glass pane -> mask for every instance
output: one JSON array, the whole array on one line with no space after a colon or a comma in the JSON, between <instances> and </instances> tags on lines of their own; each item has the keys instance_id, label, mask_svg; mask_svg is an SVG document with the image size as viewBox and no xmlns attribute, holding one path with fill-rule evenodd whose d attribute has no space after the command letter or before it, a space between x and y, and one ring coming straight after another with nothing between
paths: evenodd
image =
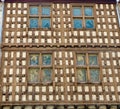
<instances>
[{"instance_id":1,"label":"glass pane","mask_svg":"<svg viewBox=\"0 0 120 109\"><path fill-rule=\"evenodd\" d=\"M77 78L78 82L86 82L86 69L77 69Z\"/></svg>"},{"instance_id":2,"label":"glass pane","mask_svg":"<svg viewBox=\"0 0 120 109\"><path fill-rule=\"evenodd\" d=\"M42 64L45 65L51 65L52 61L51 63L52 59L51 54L43 54L42 57Z\"/></svg>"},{"instance_id":3,"label":"glass pane","mask_svg":"<svg viewBox=\"0 0 120 109\"><path fill-rule=\"evenodd\" d=\"M82 20L80 19L74 19L74 28L78 28L76 29L81 28L82 28Z\"/></svg>"},{"instance_id":4,"label":"glass pane","mask_svg":"<svg viewBox=\"0 0 120 109\"><path fill-rule=\"evenodd\" d=\"M38 28L38 18L30 18L30 28Z\"/></svg>"},{"instance_id":5,"label":"glass pane","mask_svg":"<svg viewBox=\"0 0 120 109\"><path fill-rule=\"evenodd\" d=\"M86 26L86 28L94 28L94 20L88 19L85 20Z\"/></svg>"},{"instance_id":6,"label":"glass pane","mask_svg":"<svg viewBox=\"0 0 120 109\"><path fill-rule=\"evenodd\" d=\"M52 63L52 58L51 54L43 54L42 57L42 64L45 65L51 65Z\"/></svg>"},{"instance_id":7,"label":"glass pane","mask_svg":"<svg viewBox=\"0 0 120 109\"><path fill-rule=\"evenodd\" d=\"M99 69L90 69L90 76L91 82L99 82Z\"/></svg>"},{"instance_id":8,"label":"glass pane","mask_svg":"<svg viewBox=\"0 0 120 109\"><path fill-rule=\"evenodd\" d=\"M85 13L85 16L93 16L93 8L91 7L85 7L85 11L84 9Z\"/></svg>"},{"instance_id":9,"label":"glass pane","mask_svg":"<svg viewBox=\"0 0 120 109\"><path fill-rule=\"evenodd\" d=\"M98 60L97 55L89 55L89 65L98 65Z\"/></svg>"},{"instance_id":10,"label":"glass pane","mask_svg":"<svg viewBox=\"0 0 120 109\"><path fill-rule=\"evenodd\" d=\"M29 82L39 82L39 69L35 68L37 69L34 68L30 68L32 69L29 69Z\"/></svg>"},{"instance_id":11,"label":"glass pane","mask_svg":"<svg viewBox=\"0 0 120 109\"><path fill-rule=\"evenodd\" d=\"M45 15L50 16L50 7L42 7L42 15Z\"/></svg>"},{"instance_id":12,"label":"glass pane","mask_svg":"<svg viewBox=\"0 0 120 109\"><path fill-rule=\"evenodd\" d=\"M77 54L77 65L85 65L85 55L83 54Z\"/></svg>"},{"instance_id":13,"label":"glass pane","mask_svg":"<svg viewBox=\"0 0 120 109\"><path fill-rule=\"evenodd\" d=\"M48 83L52 82L52 77L51 79L52 75L51 77L52 73L52 70L50 69L44 69L42 70L43 74L43 80L42 78L43 82Z\"/></svg>"},{"instance_id":14,"label":"glass pane","mask_svg":"<svg viewBox=\"0 0 120 109\"><path fill-rule=\"evenodd\" d=\"M42 28L50 28L50 19L48 18L43 18L42 21Z\"/></svg>"},{"instance_id":15,"label":"glass pane","mask_svg":"<svg viewBox=\"0 0 120 109\"><path fill-rule=\"evenodd\" d=\"M30 15L38 15L38 10L39 10L37 6L31 6L30 9Z\"/></svg>"},{"instance_id":16,"label":"glass pane","mask_svg":"<svg viewBox=\"0 0 120 109\"><path fill-rule=\"evenodd\" d=\"M77 7L74 7L73 10L73 16L81 16L81 8Z\"/></svg>"},{"instance_id":17,"label":"glass pane","mask_svg":"<svg viewBox=\"0 0 120 109\"><path fill-rule=\"evenodd\" d=\"M34 65L39 65L39 55L37 54L31 54L30 57L30 65L36 66Z\"/></svg>"}]
</instances>

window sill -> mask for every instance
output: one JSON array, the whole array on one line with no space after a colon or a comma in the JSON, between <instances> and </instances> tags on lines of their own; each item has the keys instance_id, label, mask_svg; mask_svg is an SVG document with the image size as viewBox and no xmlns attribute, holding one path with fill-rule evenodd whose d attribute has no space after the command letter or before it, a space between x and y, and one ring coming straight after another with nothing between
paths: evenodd
<instances>
[{"instance_id":1,"label":"window sill","mask_svg":"<svg viewBox=\"0 0 120 109\"><path fill-rule=\"evenodd\" d=\"M52 28L28 28L29 31L40 30L52 30Z\"/></svg>"},{"instance_id":2,"label":"window sill","mask_svg":"<svg viewBox=\"0 0 120 109\"><path fill-rule=\"evenodd\" d=\"M102 84L101 80L100 82L77 82L77 84Z\"/></svg>"},{"instance_id":3,"label":"window sill","mask_svg":"<svg viewBox=\"0 0 120 109\"><path fill-rule=\"evenodd\" d=\"M32 86L37 85L45 85L43 86L51 85L54 83L52 82L46 82L48 83L40 82L33 83L31 82L26 83L29 85L34 85Z\"/></svg>"},{"instance_id":4,"label":"window sill","mask_svg":"<svg viewBox=\"0 0 120 109\"><path fill-rule=\"evenodd\" d=\"M90 30L94 31L92 30L96 31L96 28L73 28L73 30L85 30L83 31L87 30L85 31Z\"/></svg>"}]
</instances>

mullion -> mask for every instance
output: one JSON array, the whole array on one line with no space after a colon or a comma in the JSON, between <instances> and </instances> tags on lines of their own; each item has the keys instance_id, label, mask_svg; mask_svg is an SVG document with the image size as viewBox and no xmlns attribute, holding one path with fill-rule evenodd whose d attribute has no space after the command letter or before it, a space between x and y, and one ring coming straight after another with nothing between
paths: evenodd
<instances>
[{"instance_id":1,"label":"mullion","mask_svg":"<svg viewBox=\"0 0 120 109\"><path fill-rule=\"evenodd\" d=\"M82 4L82 14L83 24L83 28L85 28L85 17L84 10L84 6Z\"/></svg>"},{"instance_id":2,"label":"mullion","mask_svg":"<svg viewBox=\"0 0 120 109\"><path fill-rule=\"evenodd\" d=\"M90 72L89 68L90 70L89 66L89 62L88 53L86 53L86 62L87 72L86 70L87 74L87 82L90 82Z\"/></svg>"},{"instance_id":3,"label":"mullion","mask_svg":"<svg viewBox=\"0 0 120 109\"><path fill-rule=\"evenodd\" d=\"M41 5L39 5L39 26L41 29Z\"/></svg>"},{"instance_id":4,"label":"mullion","mask_svg":"<svg viewBox=\"0 0 120 109\"><path fill-rule=\"evenodd\" d=\"M40 59L39 57L39 61L40 65L39 63L39 70L40 68L39 72L40 78L40 83L42 80L42 58L41 58L42 56L41 52L39 55Z\"/></svg>"}]
</instances>

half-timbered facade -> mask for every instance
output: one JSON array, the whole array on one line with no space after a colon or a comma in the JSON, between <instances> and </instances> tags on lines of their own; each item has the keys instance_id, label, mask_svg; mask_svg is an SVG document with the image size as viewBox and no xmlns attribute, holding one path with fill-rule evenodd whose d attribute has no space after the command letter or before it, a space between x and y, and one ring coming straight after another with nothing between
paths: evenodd
<instances>
[{"instance_id":1,"label":"half-timbered facade","mask_svg":"<svg viewBox=\"0 0 120 109\"><path fill-rule=\"evenodd\" d=\"M67 0L63 1L41 0L6 0L4 3L4 13L2 37L2 45L1 43L2 54L0 78L0 108L3 109L120 109L120 33L118 13L120 11L116 11L116 0L93 0L89 1L85 0L78 1L80 0Z\"/></svg>"}]
</instances>

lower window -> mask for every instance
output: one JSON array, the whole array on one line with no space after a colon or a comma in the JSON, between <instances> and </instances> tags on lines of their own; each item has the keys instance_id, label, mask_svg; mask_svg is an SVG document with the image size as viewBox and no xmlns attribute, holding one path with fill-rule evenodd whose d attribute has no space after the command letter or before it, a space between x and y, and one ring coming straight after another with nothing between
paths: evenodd
<instances>
[{"instance_id":1,"label":"lower window","mask_svg":"<svg viewBox=\"0 0 120 109\"><path fill-rule=\"evenodd\" d=\"M28 79L29 83L40 83L40 82L44 84L45 83L51 83L52 81L52 54L50 53L30 53L29 56L29 62L28 75Z\"/></svg>"},{"instance_id":2,"label":"lower window","mask_svg":"<svg viewBox=\"0 0 120 109\"><path fill-rule=\"evenodd\" d=\"M76 57L76 61L77 67L76 65L77 78L77 82L80 83L86 83L90 82L91 83L95 83L100 82L100 69L98 61L99 63L99 58L98 54L84 53L77 53Z\"/></svg>"}]
</instances>

